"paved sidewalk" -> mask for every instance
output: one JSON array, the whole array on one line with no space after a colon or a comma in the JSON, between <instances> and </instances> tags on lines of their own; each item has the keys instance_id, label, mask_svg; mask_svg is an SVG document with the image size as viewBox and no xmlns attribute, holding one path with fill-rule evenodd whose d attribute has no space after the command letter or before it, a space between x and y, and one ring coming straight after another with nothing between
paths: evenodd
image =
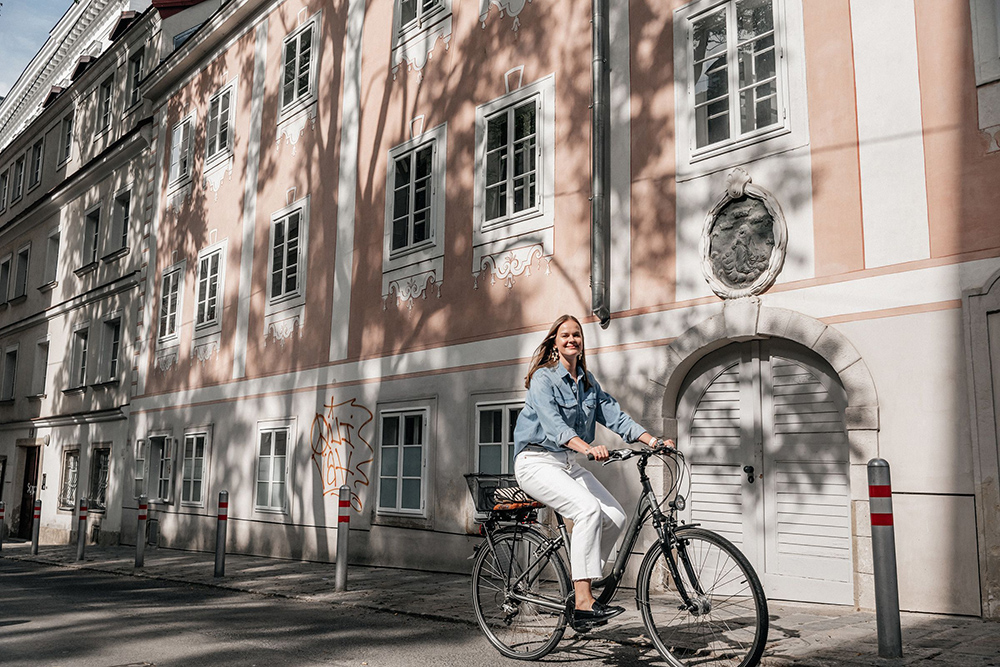
<instances>
[{"instance_id":1,"label":"paved sidewalk","mask_svg":"<svg viewBox=\"0 0 1000 667\"><path fill-rule=\"evenodd\" d=\"M37 556L31 556L29 543L6 540L0 558L31 561L72 568L82 568L127 576L134 576L319 602L358 606L401 614L476 625L470 603L470 576L386 568L351 566L347 592L334 592L334 565L286 560L228 554L225 578L214 579L214 554L159 548L147 548L144 569L134 569L134 547L88 547L84 561L77 562L75 546L41 546ZM769 645L762 663L765 667L855 665L861 666L936 665L960 667L1000 667L1000 624L973 618L909 613L902 613L903 659L887 660L878 658L875 614L836 606L770 602ZM587 634L587 641L646 645L641 622L627 591L619 596L628 611L608 627ZM566 637L572 639L574 632L568 629Z\"/></svg>"}]
</instances>

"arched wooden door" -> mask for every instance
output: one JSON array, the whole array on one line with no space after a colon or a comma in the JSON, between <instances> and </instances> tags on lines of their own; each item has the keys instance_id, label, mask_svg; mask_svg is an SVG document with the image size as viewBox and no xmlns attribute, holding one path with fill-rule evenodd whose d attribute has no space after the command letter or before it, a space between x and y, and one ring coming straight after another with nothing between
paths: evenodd
<instances>
[{"instance_id":1,"label":"arched wooden door","mask_svg":"<svg viewBox=\"0 0 1000 667\"><path fill-rule=\"evenodd\" d=\"M685 381L678 410L680 444L691 464L692 480L686 518L722 533L747 554L761 578L769 598L844 604L853 604L849 469L849 449L844 421L845 395L832 369L813 353L793 344L774 339L730 345L698 362Z\"/></svg>"}]
</instances>

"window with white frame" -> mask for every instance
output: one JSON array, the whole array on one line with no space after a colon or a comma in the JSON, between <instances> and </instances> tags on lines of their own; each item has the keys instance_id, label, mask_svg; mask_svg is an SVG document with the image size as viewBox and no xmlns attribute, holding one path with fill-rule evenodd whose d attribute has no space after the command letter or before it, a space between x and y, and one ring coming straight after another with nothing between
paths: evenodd
<instances>
[{"instance_id":1,"label":"window with white frame","mask_svg":"<svg viewBox=\"0 0 1000 667\"><path fill-rule=\"evenodd\" d=\"M205 484L208 441L208 431L192 431L185 434L183 458L182 504L203 506L205 498Z\"/></svg>"},{"instance_id":2,"label":"window with white frame","mask_svg":"<svg viewBox=\"0 0 1000 667\"><path fill-rule=\"evenodd\" d=\"M57 228L48 235L46 243L46 250L44 284L47 285L55 283L58 276L58 265L60 245L60 233Z\"/></svg>"},{"instance_id":3,"label":"window with white frame","mask_svg":"<svg viewBox=\"0 0 1000 667\"><path fill-rule=\"evenodd\" d=\"M25 296L27 291L27 287L30 252L30 244L19 249L16 256L15 264L13 293L12 298L15 299Z\"/></svg>"},{"instance_id":4,"label":"window with white frame","mask_svg":"<svg viewBox=\"0 0 1000 667\"><path fill-rule=\"evenodd\" d=\"M38 185L41 181L43 165L44 147L44 139L40 139L32 145L30 152L29 178L28 187L30 189Z\"/></svg>"},{"instance_id":5,"label":"window with white frame","mask_svg":"<svg viewBox=\"0 0 1000 667\"><path fill-rule=\"evenodd\" d=\"M436 221L434 210L436 195L435 169L437 142L432 138L413 146L408 143L390 151L390 181L389 200L391 211L389 215L389 255L408 251L434 242ZM437 179L444 177L439 173Z\"/></svg>"},{"instance_id":6,"label":"window with white frame","mask_svg":"<svg viewBox=\"0 0 1000 667\"><path fill-rule=\"evenodd\" d=\"M120 242L118 246L119 250L128 248L128 242L131 220L131 191L126 191L114 197L113 216L114 234Z\"/></svg>"},{"instance_id":7,"label":"window with white frame","mask_svg":"<svg viewBox=\"0 0 1000 667\"><path fill-rule=\"evenodd\" d=\"M110 467L110 447L106 445L96 446L91 450L90 473L88 492L88 509L95 512L104 512L107 508L107 495Z\"/></svg>"},{"instance_id":8,"label":"window with white frame","mask_svg":"<svg viewBox=\"0 0 1000 667\"><path fill-rule=\"evenodd\" d=\"M169 174L169 185L175 185L189 180L191 172L192 117L187 117L172 128Z\"/></svg>"},{"instance_id":9,"label":"window with white frame","mask_svg":"<svg viewBox=\"0 0 1000 667\"><path fill-rule=\"evenodd\" d=\"M304 257L302 243L306 222L306 210L301 204L282 211L272 218L269 269L269 279L268 294L271 302L289 299L302 293L302 265Z\"/></svg>"},{"instance_id":10,"label":"window with white frame","mask_svg":"<svg viewBox=\"0 0 1000 667\"><path fill-rule=\"evenodd\" d=\"M161 340L173 338L178 335L178 316L180 305L180 292L183 279L183 265L176 265L164 271L161 282L159 323L158 328L158 336Z\"/></svg>"},{"instance_id":11,"label":"window with white frame","mask_svg":"<svg viewBox=\"0 0 1000 667\"><path fill-rule=\"evenodd\" d=\"M514 441L513 434L517 418L524 406L523 401L499 403L484 403L476 406L476 445L477 469L479 473L502 474L513 474Z\"/></svg>"},{"instance_id":12,"label":"window with white frame","mask_svg":"<svg viewBox=\"0 0 1000 667\"><path fill-rule=\"evenodd\" d=\"M284 39L282 54L282 64L281 111L284 116L291 110L307 106L316 100L316 75L319 51L317 47L317 37L319 22L319 14L311 18Z\"/></svg>"},{"instance_id":13,"label":"window with white frame","mask_svg":"<svg viewBox=\"0 0 1000 667\"><path fill-rule=\"evenodd\" d=\"M18 158L15 162L13 169L12 193L11 200L12 203L21 199L23 193L24 183L25 159L23 156Z\"/></svg>"},{"instance_id":14,"label":"window with white frame","mask_svg":"<svg viewBox=\"0 0 1000 667\"><path fill-rule=\"evenodd\" d=\"M380 442L379 493L378 512L383 513L422 514L424 510L425 478L425 449L427 438L428 409L383 410L380 415Z\"/></svg>"},{"instance_id":15,"label":"window with white frame","mask_svg":"<svg viewBox=\"0 0 1000 667\"><path fill-rule=\"evenodd\" d=\"M63 118L61 125L60 140L60 163L64 163L70 159L72 153L73 133L73 125L74 117L72 113Z\"/></svg>"},{"instance_id":16,"label":"window with white frame","mask_svg":"<svg viewBox=\"0 0 1000 667\"><path fill-rule=\"evenodd\" d=\"M479 273L488 263L483 259L492 254L513 252L521 248L540 247L543 256L551 256L553 249L552 235L554 190L555 76L549 75L530 84L521 86L502 96L478 107L476 111L476 156L475 171L473 249L474 273Z\"/></svg>"},{"instance_id":17,"label":"window with white frame","mask_svg":"<svg viewBox=\"0 0 1000 667\"><path fill-rule=\"evenodd\" d=\"M79 481L80 453L78 448L64 451L58 500L59 509L70 510L74 509L76 504Z\"/></svg>"},{"instance_id":18,"label":"window with white frame","mask_svg":"<svg viewBox=\"0 0 1000 667\"><path fill-rule=\"evenodd\" d=\"M110 76L101 83L98 90L97 115L97 124L98 132L104 132L109 128L111 123L114 77Z\"/></svg>"},{"instance_id":19,"label":"window with white frame","mask_svg":"<svg viewBox=\"0 0 1000 667\"><path fill-rule=\"evenodd\" d=\"M5 401L14 401L18 353L18 347L15 345L10 347L6 348L4 358L2 384L0 387L0 400Z\"/></svg>"},{"instance_id":20,"label":"window with white frame","mask_svg":"<svg viewBox=\"0 0 1000 667\"><path fill-rule=\"evenodd\" d=\"M206 146L206 162L210 162L229 154L232 150L232 137L231 126L233 87L228 86L210 99L207 121Z\"/></svg>"},{"instance_id":21,"label":"window with white frame","mask_svg":"<svg viewBox=\"0 0 1000 667\"><path fill-rule=\"evenodd\" d=\"M160 503L172 503L172 496L173 449L174 443L173 437L167 436L151 436L149 440L149 459L151 479L150 501Z\"/></svg>"},{"instance_id":22,"label":"window with white frame","mask_svg":"<svg viewBox=\"0 0 1000 667\"><path fill-rule=\"evenodd\" d=\"M88 212L85 217L84 226L83 251L83 267L94 264L98 261L99 255L101 222L100 207L98 206Z\"/></svg>"},{"instance_id":23,"label":"window with white frame","mask_svg":"<svg viewBox=\"0 0 1000 667\"><path fill-rule=\"evenodd\" d=\"M134 453L133 495L137 499L142 495L147 494L145 479L145 466L147 451L147 441L142 439L137 439L135 444Z\"/></svg>"},{"instance_id":24,"label":"window with white frame","mask_svg":"<svg viewBox=\"0 0 1000 667\"><path fill-rule=\"evenodd\" d=\"M143 50L141 45L138 45L138 51L129 58L128 64L129 106L136 104L140 101L140 84L143 74Z\"/></svg>"},{"instance_id":25,"label":"window with white frame","mask_svg":"<svg viewBox=\"0 0 1000 667\"><path fill-rule=\"evenodd\" d=\"M8 169L0 173L0 212L5 211L7 206L7 198L9 183L10 170Z\"/></svg>"},{"instance_id":26,"label":"window with white frame","mask_svg":"<svg viewBox=\"0 0 1000 667\"><path fill-rule=\"evenodd\" d=\"M8 255L0 260L0 303L6 303L9 298L11 276L12 256Z\"/></svg>"},{"instance_id":27,"label":"window with white frame","mask_svg":"<svg viewBox=\"0 0 1000 667\"><path fill-rule=\"evenodd\" d=\"M72 339L71 358L71 380L70 387L71 389L83 387L87 384L88 361L89 333L89 327L83 327L74 330Z\"/></svg>"},{"instance_id":28,"label":"window with white frame","mask_svg":"<svg viewBox=\"0 0 1000 667\"><path fill-rule=\"evenodd\" d=\"M101 382L112 382L120 379L121 369L122 317L118 315L105 320L103 324L102 355L102 365L100 377Z\"/></svg>"},{"instance_id":29,"label":"window with white frame","mask_svg":"<svg viewBox=\"0 0 1000 667\"><path fill-rule=\"evenodd\" d=\"M198 261L196 291L197 298L195 327L206 327L217 324L221 321L221 305L220 298L224 273L224 257L222 245L217 245L203 251L199 254Z\"/></svg>"},{"instance_id":30,"label":"window with white frame","mask_svg":"<svg viewBox=\"0 0 1000 667\"><path fill-rule=\"evenodd\" d=\"M49 342L47 338L36 343L32 381L32 394L39 397L45 395L47 379L49 350Z\"/></svg>"},{"instance_id":31,"label":"window with white frame","mask_svg":"<svg viewBox=\"0 0 1000 667\"><path fill-rule=\"evenodd\" d=\"M292 431L290 424L260 425L258 432L258 448L255 499L255 510L285 512L288 469L287 462L291 445Z\"/></svg>"}]
</instances>

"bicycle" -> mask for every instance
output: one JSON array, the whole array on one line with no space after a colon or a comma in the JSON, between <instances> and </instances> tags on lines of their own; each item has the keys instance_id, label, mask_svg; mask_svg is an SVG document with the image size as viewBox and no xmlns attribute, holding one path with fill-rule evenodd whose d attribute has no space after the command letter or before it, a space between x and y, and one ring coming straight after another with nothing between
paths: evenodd
<instances>
[{"instance_id":1,"label":"bicycle","mask_svg":"<svg viewBox=\"0 0 1000 667\"><path fill-rule=\"evenodd\" d=\"M626 529L623 542L609 574L592 583L600 603L609 604L617 592L641 529L650 521L658 537L645 553L637 576L636 603L645 628L659 654L673 667L696 665L728 665L747 667L757 665L764 651L768 629L767 601L758 578L745 556L727 539L709 530L679 521L676 514L684 509L686 500L679 492L686 468L682 454L672 447L613 450L604 465L638 457L637 468L642 491ZM544 506L519 491L511 475L466 475L478 511L486 514L479 531L485 539L477 548L472 574L473 602L478 623L493 646L506 657L533 661L555 649L568 624L581 634L605 623L573 625L574 594L564 555L570 541L563 517L556 512L557 532L538 522L537 511ZM646 471L651 456L663 459L665 474L669 474L666 508L655 494Z\"/></svg>"}]
</instances>

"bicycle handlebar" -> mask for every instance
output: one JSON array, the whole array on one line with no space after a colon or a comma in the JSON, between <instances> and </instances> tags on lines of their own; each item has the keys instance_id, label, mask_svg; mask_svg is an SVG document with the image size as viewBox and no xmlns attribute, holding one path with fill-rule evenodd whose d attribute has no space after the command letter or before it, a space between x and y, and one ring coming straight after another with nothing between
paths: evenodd
<instances>
[{"instance_id":1,"label":"bicycle handlebar","mask_svg":"<svg viewBox=\"0 0 1000 667\"><path fill-rule=\"evenodd\" d=\"M660 446L653 448L645 447L638 449L625 448L621 449L610 450L610 456L602 465L606 465L613 462L626 460L636 455L641 455L648 456L656 454L668 454L673 455L679 453L676 447L665 445L663 440L659 440ZM593 454L587 454L588 460L595 460Z\"/></svg>"}]
</instances>

